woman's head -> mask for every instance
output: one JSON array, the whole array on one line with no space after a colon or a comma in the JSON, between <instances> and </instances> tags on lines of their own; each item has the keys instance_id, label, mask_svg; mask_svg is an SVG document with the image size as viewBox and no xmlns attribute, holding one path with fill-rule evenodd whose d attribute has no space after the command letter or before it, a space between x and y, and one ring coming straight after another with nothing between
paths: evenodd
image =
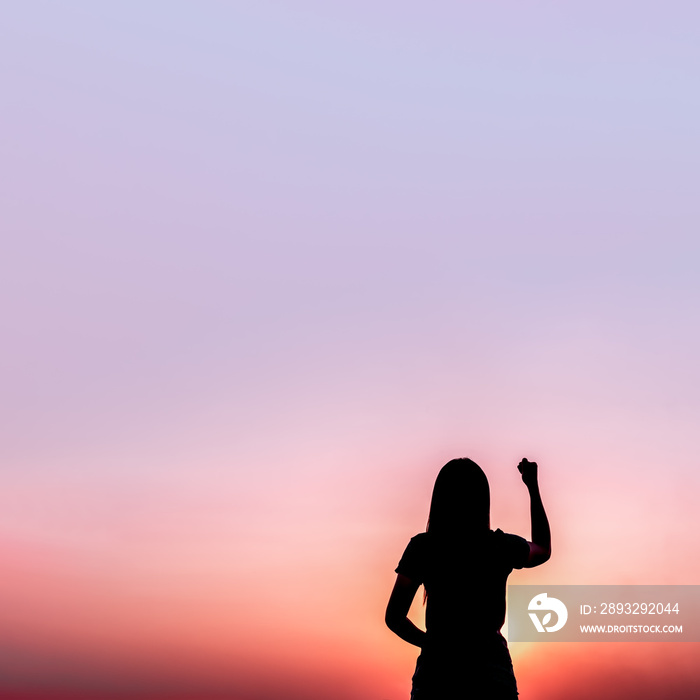
<instances>
[{"instance_id":1,"label":"woman's head","mask_svg":"<svg viewBox=\"0 0 700 700\"><path fill-rule=\"evenodd\" d=\"M435 534L448 536L487 531L490 527L490 492L487 478L482 469L474 462L466 457L449 461L440 471L434 486L429 515L427 531Z\"/></svg>"}]
</instances>

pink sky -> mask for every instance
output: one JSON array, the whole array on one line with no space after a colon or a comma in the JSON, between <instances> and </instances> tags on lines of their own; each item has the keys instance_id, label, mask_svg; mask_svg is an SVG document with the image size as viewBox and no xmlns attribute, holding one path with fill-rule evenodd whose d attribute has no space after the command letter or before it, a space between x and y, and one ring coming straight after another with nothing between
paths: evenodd
<instances>
[{"instance_id":1,"label":"pink sky","mask_svg":"<svg viewBox=\"0 0 700 700\"><path fill-rule=\"evenodd\" d=\"M513 574L513 584L699 584L698 445L698 203L698 9L693 3L489 3L279 3L117 3L110 7L72 0L14 4L0 27L3 133L1 148L3 380L0 511L0 695L25 700L116 697L180 698L389 700L407 699L416 653L383 627L383 614L398 560L409 538L424 528L433 479L448 458L469 455L483 466L492 484L492 526L529 536L528 503L515 466L523 455L539 461L555 554L543 568ZM511 649L523 699L658 697L668 688L681 700L700 691L695 644L520 645Z\"/></svg>"}]
</instances>

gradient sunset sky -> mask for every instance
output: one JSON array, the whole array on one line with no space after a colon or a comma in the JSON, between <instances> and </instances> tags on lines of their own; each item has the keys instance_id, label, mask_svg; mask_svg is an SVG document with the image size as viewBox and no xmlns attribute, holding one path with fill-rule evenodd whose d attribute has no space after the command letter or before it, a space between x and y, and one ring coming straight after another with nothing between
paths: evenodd
<instances>
[{"instance_id":1,"label":"gradient sunset sky","mask_svg":"<svg viewBox=\"0 0 700 700\"><path fill-rule=\"evenodd\" d=\"M382 617L398 561L410 537L424 529L432 484L442 463L466 455L482 465L492 484L492 526L529 537L528 500L515 466L523 456L537 461L553 535L553 559L538 569L513 573L511 584L700 584L700 361L700 4L688 1L456 2L207 0L27 1L8 3L0 20L2 400L0 519L0 697L4 700L120 700L407 700L416 651L386 630ZM699 644L511 644L522 700L696 699L700 695Z\"/></svg>"}]
</instances>

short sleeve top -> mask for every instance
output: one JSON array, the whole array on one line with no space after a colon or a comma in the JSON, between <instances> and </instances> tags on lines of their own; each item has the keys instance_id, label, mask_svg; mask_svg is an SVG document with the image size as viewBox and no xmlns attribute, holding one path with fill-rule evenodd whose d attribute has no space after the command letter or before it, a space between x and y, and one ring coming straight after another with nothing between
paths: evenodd
<instances>
[{"instance_id":1,"label":"short sleeve top","mask_svg":"<svg viewBox=\"0 0 700 700\"><path fill-rule=\"evenodd\" d=\"M505 588L508 575L515 569L523 568L529 556L529 544L521 537L497 529L466 542L442 541L430 533L420 533L411 539L395 571L405 576L415 583L424 585L428 595L426 614L426 631L430 637L450 643L464 636L497 633L503 625L505 617Z\"/></svg>"}]
</instances>

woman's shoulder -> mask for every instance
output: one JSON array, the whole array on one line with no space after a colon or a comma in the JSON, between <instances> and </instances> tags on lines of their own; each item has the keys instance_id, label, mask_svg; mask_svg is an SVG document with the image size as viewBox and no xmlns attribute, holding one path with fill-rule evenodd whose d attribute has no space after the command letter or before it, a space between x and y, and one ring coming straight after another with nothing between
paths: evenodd
<instances>
[{"instance_id":1,"label":"woman's shoulder","mask_svg":"<svg viewBox=\"0 0 700 700\"><path fill-rule=\"evenodd\" d=\"M403 554L395 571L405 576L420 584L423 580L426 562L426 554L428 543L427 533L423 532L411 538Z\"/></svg>"},{"instance_id":2,"label":"woman's shoulder","mask_svg":"<svg viewBox=\"0 0 700 700\"><path fill-rule=\"evenodd\" d=\"M524 560L525 562L529 553L529 544L523 537L497 529L491 532L491 536L493 541L497 548L503 552L514 568L522 568Z\"/></svg>"},{"instance_id":3,"label":"woman's shoulder","mask_svg":"<svg viewBox=\"0 0 700 700\"><path fill-rule=\"evenodd\" d=\"M508 539L512 538L525 539L515 534L505 532L499 528L495 530L491 530L490 535L498 539L502 539L504 538Z\"/></svg>"},{"instance_id":4,"label":"woman's shoulder","mask_svg":"<svg viewBox=\"0 0 700 700\"><path fill-rule=\"evenodd\" d=\"M423 543L428 541L429 537L429 533L427 532L420 532L414 536L409 540L412 542L416 542L419 544Z\"/></svg>"},{"instance_id":5,"label":"woman's shoulder","mask_svg":"<svg viewBox=\"0 0 700 700\"><path fill-rule=\"evenodd\" d=\"M513 544L517 542L526 542L525 539L517 535L505 532L499 528L500 529L492 530L490 531L489 535L494 542L502 544Z\"/></svg>"},{"instance_id":6,"label":"woman's shoulder","mask_svg":"<svg viewBox=\"0 0 700 700\"><path fill-rule=\"evenodd\" d=\"M410 538L406 550L412 553L421 554L429 549L431 540L428 532L421 532Z\"/></svg>"}]
</instances>

